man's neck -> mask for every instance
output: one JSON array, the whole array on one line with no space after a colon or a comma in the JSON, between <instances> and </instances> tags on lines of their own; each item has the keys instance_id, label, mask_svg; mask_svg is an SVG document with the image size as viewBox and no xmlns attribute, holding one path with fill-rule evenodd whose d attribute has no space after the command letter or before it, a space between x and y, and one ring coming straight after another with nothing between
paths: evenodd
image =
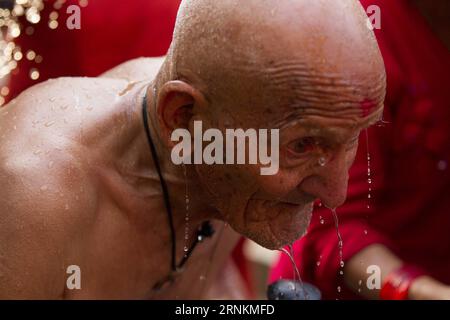
<instances>
[{"instance_id":1,"label":"man's neck","mask_svg":"<svg viewBox=\"0 0 450 320\"><path fill-rule=\"evenodd\" d=\"M208 204L208 196L203 192L198 182L194 167L191 165L174 165L171 159L169 150L165 147L163 142L159 133L159 127L155 119L157 119L156 113L155 92L154 86L152 83L147 90L146 100L147 106L148 122L151 138L155 146L157 158L163 179L167 185L172 212L175 231L178 239L180 234L184 235L186 223L186 216L188 216L191 236L195 233L197 227L201 225L204 221L217 217L213 208ZM154 172L154 176L158 175L154 160L150 159L151 167ZM152 155L149 144L142 151L152 158Z\"/></svg>"}]
</instances>

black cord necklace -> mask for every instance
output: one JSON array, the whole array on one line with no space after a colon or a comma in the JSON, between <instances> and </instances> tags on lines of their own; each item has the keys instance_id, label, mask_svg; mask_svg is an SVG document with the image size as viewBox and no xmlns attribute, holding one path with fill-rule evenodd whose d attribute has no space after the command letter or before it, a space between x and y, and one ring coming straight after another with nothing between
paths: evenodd
<instances>
[{"instance_id":1,"label":"black cord necklace","mask_svg":"<svg viewBox=\"0 0 450 320\"><path fill-rule=\"evenodd\" d=\"M169 192L165 181L163 177L159 161L154 143L151 136L147 108L147 95L148 89L146 91L142 105L142 113L144 126L146 134L153 160L156 169L159 177L163 194L165 208L166 208L168 219L171 236L171 273L167 279L158 283L153 289L160 289L164 283L173 281L175 275L180 273L183 267L191 255L198 243L203 241L206 238L212 237L215 231L209 221L204 222L197 231L197 234L192 245L183 257L181 261L177 266L176 261L176 238Z\"/></svg>"}]
</instances>

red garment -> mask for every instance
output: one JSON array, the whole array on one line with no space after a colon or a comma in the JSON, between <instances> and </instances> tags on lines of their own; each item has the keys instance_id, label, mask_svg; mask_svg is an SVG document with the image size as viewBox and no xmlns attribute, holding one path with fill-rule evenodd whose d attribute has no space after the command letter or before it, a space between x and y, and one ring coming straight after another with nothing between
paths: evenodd
<instances>
[{"instance_id":1,"label":"red garment","mask_svg":"<svg viewBox=\"0 0 450 320\"><path fill-rule=\"evenodd\" d=\"M71 15L66 13L67 6L79 3L75 0L68 0L60 10L58 19L59 25L57 29L53 30L48 27L49 15L53 8L55 0L45 1L45 7L41 16L41 21L36 25L32 25L22 18L23 30L17 42L25 54L29 50L33 50L43 57L43 62L39 64L22 59L19 64L19 68L11 78L11 97L16 95L33 84L52 78L64 76L96 76L117 65L133 58L159 56L165 55L171 42L176 15L181 0L139 0L127 1L93 0L85 7L81 9L81 30L69 30L66 26L67 18ZM40 76L38 81L34 81L29 78L29 69L35 67L39 69ZM29 26L33 26L35 30L32 35L27 35L25 29Z\"/></svg>"},{"instance_id":2,"label":"red garment","mask_svg":"<svg viewBox=\"0 0 450 320\"><path fill-rule=\"evenodd\" d=\"M406 262L425 269L430 275L443 282L450 285L450 114L450 58L449 51L432 32L425 20L411 3L405 0L372 0L362 2L365 7L374 3L381 8L381 30L375 31L386 64L388 89L384 119L392 123L369 129L369 147L371 158L372 198L368 200L367 154L364 131L361 136L357 158L350 172L348 198L345 204L337 210L339 218L339 229L343 239L343 257L345 262L368 245L377 243L385 245ZM355 299L359 297L345 287L339 266L338 242L331 212L323 207L315 209L308 234L294 244L295 259L300 267L303 280L313 283L320 288L325 299ZM292 267L287 257L283 256L272 271L271 281L292 277ZM338 285L342 288L341 293L337 289ZM322 216L324 223L320 222Z\"/></svg>"}]
</instances>

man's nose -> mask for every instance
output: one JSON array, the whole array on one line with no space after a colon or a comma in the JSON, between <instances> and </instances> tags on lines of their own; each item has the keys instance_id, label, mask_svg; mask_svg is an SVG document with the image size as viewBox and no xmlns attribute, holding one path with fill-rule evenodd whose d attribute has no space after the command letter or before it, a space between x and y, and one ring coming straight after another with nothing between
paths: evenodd
<instances>
[{"instance_id":1,"label":"man's nose","mask_svg":"<svg viewBox=\"0 0 450 320\"><path fill-rule=\"evenodd\" d=\"M312 194L321 200L322 204L329 208L336 208L342 205L346 201L349 174L348 173L350 167L353 159L349 159L345 152L341 152L337 155L334 158L327 162L320 162L317 170L315 174L305 180L302 184L302 190L311 194Z\"/></svg>"}]
</instances>

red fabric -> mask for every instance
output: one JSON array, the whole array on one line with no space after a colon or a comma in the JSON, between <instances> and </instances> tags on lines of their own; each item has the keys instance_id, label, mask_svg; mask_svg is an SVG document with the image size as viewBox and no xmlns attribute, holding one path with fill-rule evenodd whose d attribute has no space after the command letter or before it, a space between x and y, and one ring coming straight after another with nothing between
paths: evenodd
<instances>
[{"instance_id":1,"label":"red fabric","mask_svg":"<svg viewBox=\"0 0 450 320\"><path fill-rule=\"evenodd\" d=\"M176 15L181 0L139 0L127 1L93 0L85 7L81 9L81 30L69 30L66 26L66 20L71 15L66 13L67 6L79 3L75 0L68 0L59 11L59 25L57 29L53 30L48 27L49 15L53 8L54 0L46 1L41 20L37 25L33 25L35 32L30 36L23 31L17 42L24 53L29 50L33 50L38 54L43 56L43 62L39 64L22 59L19 64L19 68L11 80L11 98L33 84L52 78L64 76L96 76L117 65L133 58L159 56L165 55L171 42ZM40 73L39 81L32 81L29 77L29 69L36 66ZM23 30L32 25L22 18Z\"/></svg>"},{"instance_id":2,"label":"red fabric","mask_svg":"<svg viewBox=\"0 0 450 320\"><path fill-rule=\"evenodd\" d=\"M420 269L414 266L407 265L403 265L402 267L388 274L380 291L380 299L385 300L408 300L409 289L414 280L419 277L424 275L424 272Z\"/></svg>"},{"instance_id":3,"label":"red fabric","mask_svg":"<svg viewBox=\"0 0 450 320\"><path fill-rule=\"evenodd\" d=\"M386 65L388 88L386 104L385 120L392 122L384 126L369 129L369 148L371 156L372 198L368 200L367 162L365 136L363 131L360 140L360 146L356 161L350 172L348 199L344 205L337 210L340 222L340 230L343 240L343 257L345 262L368 245L379 243L385 245L407 263L420 267L432 276L445 283L450 285L450 158L450 58L449 51L433 33L417 10L406 0L361 1L365 7L372 4L380 5L382 21L381 30L375 30ZM321 290L325 299L355 299L359 297L346 289L340 274L338 244L336 233L330 211L324 208L316 208L307 235L294 244L295 258L300 267L303 279L318 286ZM292 267L287 257L281 255L279 263L272 270L271 281L292 277ZM320 224L320 217L324 218L324 223ZM337 289L338 285L342 288L340 293Z\"/></svg>"}]
</instances>

